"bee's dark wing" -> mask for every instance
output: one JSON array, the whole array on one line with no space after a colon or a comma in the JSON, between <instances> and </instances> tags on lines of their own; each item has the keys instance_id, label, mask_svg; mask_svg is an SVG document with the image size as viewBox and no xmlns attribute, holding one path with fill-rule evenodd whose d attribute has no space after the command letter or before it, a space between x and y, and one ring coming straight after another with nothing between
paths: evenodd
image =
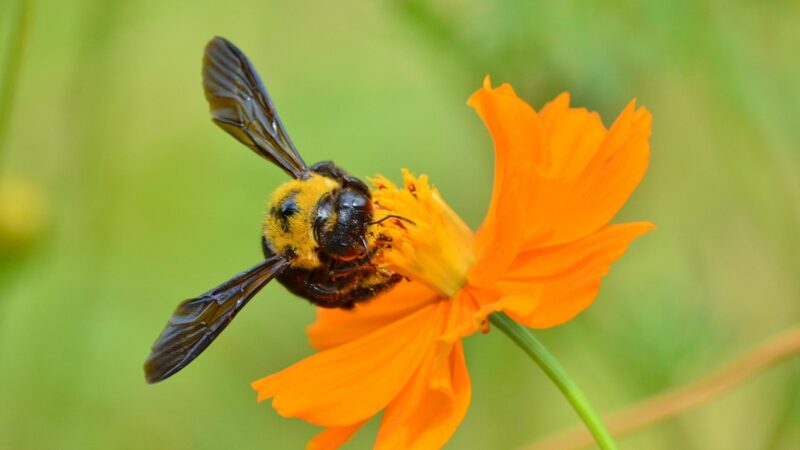
<instances>
[{"instance_id":1,"label":"bee's dark wing","mask_svg":"<svg viewBox=\"0 0 800 450\"><path fill-rule=\"evenodd\" d=\"M260 78L245 54L230 42L220 37L215 37L206 46L203 63L203 87L214 122L230 134L260 155L276 164L295 178L299 178L309 170L292 143Z\"/></svg>"},{"instance_id":2,"label":"bee's dark wing","mask_svg":"<svg viewBox=\"0 0 800 450\"><path fill-rule=\"evenodd\" d=\"M235 316L258 291L289 265L287 260L278 256L274 256L217 287L196 298L189 299L181 303L177 308L153 346L151 352L144 365L146 380L150 383L158 382L176 373L192 361L209 346L212 341L222 332Z\"/></svg>"}]
</instances>

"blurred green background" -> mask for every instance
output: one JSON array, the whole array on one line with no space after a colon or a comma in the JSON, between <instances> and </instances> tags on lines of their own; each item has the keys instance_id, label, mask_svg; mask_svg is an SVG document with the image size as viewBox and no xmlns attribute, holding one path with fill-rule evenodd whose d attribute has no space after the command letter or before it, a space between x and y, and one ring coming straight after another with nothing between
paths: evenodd
<instances>
[{"instance_id":1,"label":"blurred green background","mask_svg":"<svg viewBox=\"0 0 800 450\"><path fill-rule=\"evenodd\" d=\"M710 372L800 319L800 58L800 4L795 1L559 1L529 2L461 0L394 2L342 2L41 0L34 1L8 134L0 149L0 177L11 182L32 234L5 226L0 274L0 449L138 449L301 448L317 429L299 421L282 419L266 404L258 405L248 383L310 354L303 329L313 320L313 309L276 285L268 286L205 355L180 375L156 386L145 385L141 364L171 311L181 299L203 292L260 260L259 231L266 195L286 177L211 124L199 82L203 46L214 34L230 38L251 57L275 100L287 129L307 162L331 158L360 177L380 172L397 179L401 166L430 175L448 201L473 227L480 223L491 189L492 147L488 133L465 101L488 73L496 83L508 81L537 108L564 90L572 92L574 103L599 111L608 126L633 96L654 112L653 155L648 176L616 220L651 220L659 229L636 242L607 277L595 306L568 325L539 333L601 411L609 411ZM540 371L502 334L468 338L467 357L473 381L473 401L466 419L449 444L451 449L511 449L578 422L574 412ZM627 449L791 449L800 442L800 363L791 360L695 411L620 440ZM0 54L5 62L20 2L1 0L0 5ZM369 448L377 426L374 422L346 448Z\"/></svg>"}]
</instances>

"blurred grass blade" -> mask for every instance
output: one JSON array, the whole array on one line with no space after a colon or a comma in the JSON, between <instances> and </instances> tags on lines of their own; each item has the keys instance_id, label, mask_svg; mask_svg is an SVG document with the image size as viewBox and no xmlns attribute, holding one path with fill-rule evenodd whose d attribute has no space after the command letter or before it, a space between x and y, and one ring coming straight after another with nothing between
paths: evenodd
<instances>
[{"instance_id":1,"label":"blurred grass blade","mask_svg":"<svg viewBox=\"0 0 800 450\"><path fill-rule=\"evenodd\" d=\"M9 44L6 53L6 59L0 67L5 68L0 74L0 151L2 151L8 126L17 83L21 67L23 53L26 43L31 14L31 0L21 0L19 4L16 19L11 22L12 29L8 37Z\"/></svg>"},{"instance_id":2,"label":"blurred grass blade","mask_svg":"<svg viewBox=\"0 0 800 450\"><path fill-rule=\"evenodd\" d=\"M718 372L682 387L677 388L644 400L615 413L608 415L604 420L612 434L617 437L657 423L678 415L715 398L719 395L735 387L742 382L770 367L788 358L800 354L800 325L781 333L761 345L733 364ZM526 450L572 450L587 447L594 442L592 436L582 427L576 427L540 441L526 448Z\"/></svg>"}]
</instances>

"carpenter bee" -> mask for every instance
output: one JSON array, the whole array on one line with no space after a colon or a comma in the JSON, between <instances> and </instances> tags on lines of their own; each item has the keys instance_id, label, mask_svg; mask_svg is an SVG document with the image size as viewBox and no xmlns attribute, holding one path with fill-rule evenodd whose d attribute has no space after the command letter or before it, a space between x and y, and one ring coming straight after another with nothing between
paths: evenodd
<instances>
[{"instance_id":1,"label":"carpenter bee","mask_svg":"<svg viewBox=\"0 0 800 450\"><path fill-rule=\"evenodd\" d=\"M178 372L203 352L259 290L275 278L293 293L320 307L350 309L358 302L364 301L400 282L401 276L376 267L370 261L382 247L381 237L370 231L369 226L394 216L386 216L374 222L370 191L365 183L329 161L307 166L291 141L266 90L248 58L229 41L216 36L205 48L202 73L203 86L213 122L256 153L284 170L292 179L276 189L269 198L261 239L265 260L204 294L180 303L155 343L144 365L146 380L150 383L158 382Z\"/></svg>"}]
</instances>

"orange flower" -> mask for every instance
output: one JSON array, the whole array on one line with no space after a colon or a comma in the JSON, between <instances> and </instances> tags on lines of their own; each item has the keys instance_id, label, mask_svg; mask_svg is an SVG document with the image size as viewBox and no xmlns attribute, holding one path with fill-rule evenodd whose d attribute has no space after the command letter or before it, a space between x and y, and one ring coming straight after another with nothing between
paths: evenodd
<instances>
[{"instance_id":1,"label":"orange flower","mask_svg":"<svg viewBox=\"0 0 800 450\"><path fill-rule=\"evenodd\" d=\"M569 94L562 94L538 112L516 96L508 84L493 89L487 76L483 86L469 99L493 136L496 157L493 196L482 228L474 235L422 175L419 179L404 171L402 188L381 177L373 180L375 209L411 219L415 224L387 220L372 230L392 239L392 247L377 257L377 263L406 276L409 281L351 311L319 309L317 322L308 329L311 343L319 352L282 371L252 383L260 401L271 398L273 407L283 416L300 418L327 429L310 441L308 449L334 449L350 438L369 418L384 410L375 449L429 449L443 446L460 423L469 405L471 390L461 339L478 331L488 331L487 315L501 310L520 323L533 328L553 327L570 319L591 304L611 263L623 254L631 241L654 227L646 222L607 225L644 176L649 157L650 113L631 102L608 131L596 113L569 107Z\"/></svg>"}]
</instances>

